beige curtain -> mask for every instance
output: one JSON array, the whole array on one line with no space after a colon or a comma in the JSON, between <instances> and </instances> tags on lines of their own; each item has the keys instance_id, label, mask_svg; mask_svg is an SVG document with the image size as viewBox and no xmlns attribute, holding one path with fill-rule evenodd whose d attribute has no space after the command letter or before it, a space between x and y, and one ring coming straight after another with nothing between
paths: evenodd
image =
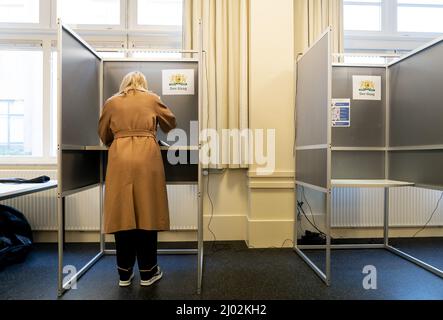
<instances>
[{"instance_id":1,"label":"beige curtain","mask_svg":"<svg viewBox=\"0 0 443 320\"><path fill-rule=\"evenodd\" d=\"M222 138L223 129L239 130L248 129L248 4L250 0L185 0L184 43L184 49L199 49L199 20L203 22L204 80L204 95L205 107L203 119L203 127L216 129ZM225 168L247 168L247 154L248 142L232 131L233 139L225 139L216 150L210 152L218 152L217 164L210 167Z\"/></svg>"},{"instance_id":2,"label":"beige curtain","mask_svg":"<svg viewBox=\"0 0 443 320\"><path fill-rule=\"evenodd\" d=\"M332 39L333 44L332 53L337 54L343 53L344 38L343 25L343 0L295 0L294 5L295 15L294 19L295 27L295 49L296 55L303 53L309 46L313 44L320 35L325 31L328 26L332 26L333 30Z\"/></svg>"}]
</instances>

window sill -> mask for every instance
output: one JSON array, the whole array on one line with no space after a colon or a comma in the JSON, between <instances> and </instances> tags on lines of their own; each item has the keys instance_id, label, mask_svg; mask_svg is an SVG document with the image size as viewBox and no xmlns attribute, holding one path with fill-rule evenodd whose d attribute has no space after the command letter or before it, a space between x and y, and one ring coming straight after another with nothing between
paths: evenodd
<instances>
[{"instance_id":1,"label":"window sill","mask_svg":"<svg viewBox=\"0 0 443 320\"><path fill-rule=\"evenodd\" d=\"M10 167L31 166L51 166L56 167L57 163L56 159L46 159L30 158L28 159L24 158L4 158L0 159L0 168L5 167Z\"/></svg>"}]
</instances>

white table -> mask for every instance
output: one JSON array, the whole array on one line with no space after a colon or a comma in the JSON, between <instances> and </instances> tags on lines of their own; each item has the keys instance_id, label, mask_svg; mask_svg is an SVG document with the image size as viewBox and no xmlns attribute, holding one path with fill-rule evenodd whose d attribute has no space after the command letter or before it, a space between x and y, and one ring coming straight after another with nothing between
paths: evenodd
<instances>
[{"instance_id":1,"label":"white table","mask_svg":"<svg viewBox=\"0 0 443 320\"><path fill-rule=\"evenodd\" d=\"M331 183L333 188L384 188L399 187L414 186L414 183L402 182L404 181L386 180L381 179L379 180L358 180L336 179L331 181Z\"/></svg>"},{"instance_id":2,"label":"white table","mask_svg":"<svg viewBox=\"0 0 443 320\"><path fill-rule=\"evenodd\" d=\"M58 187L57 186L57 180L52 180L46 183L24 184L20 184L0 183L0 201L1 201L21 196L30 194L44 191Z\"/></svg>"}]
</instances>

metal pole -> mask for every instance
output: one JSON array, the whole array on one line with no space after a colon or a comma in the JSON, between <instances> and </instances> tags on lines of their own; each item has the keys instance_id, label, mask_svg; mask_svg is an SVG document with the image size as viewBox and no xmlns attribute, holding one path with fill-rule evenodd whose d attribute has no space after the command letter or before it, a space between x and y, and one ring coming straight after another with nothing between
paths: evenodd
<instances>
[{"instance_id":1,"label":"metal pole","mask_svg":"<svg viewBox=\"0 0 443 320\"><path fill-rule=\"evenodd\" d=\"M298 248L298 222L299 224L298 217L298 209L297 188L297 184L295 183L294 191L295 209L295 213L294 232L294 249ZM300 220L300 224L301 226L301 222Z\"/></svg>"},{"instance_id":2,"label":"metal pole","mask_svg":"<svg viewBox=\"0 0 443 320\"><path fill-rule=\"evenodd\" d=\"M100 199L99 200L99 211L100 217L99 221L100 225L99 229L100 235L100 251L102 254L105 250L105 236L103 232L103 220L104 210L103 212L104 207L103 203L104 191L104 177L103 168L104 156L103 151L100 151L100 178L99 195Z\"/></svg>"},{"instance_id":3,"label":"metal pole","mask_svg":"<svg viewBox=\"0 0 443 320\"><path fill-rule=\"evenodd\" d=\"M332 209L331 205L332 197L332 192L333 191L329 190L326 194L326 249L326 268L325 272L326 278L326 285L329 286L331 285L331 230L331 217Z\"/></svg>"},{"instance_id":4,"label":"metal pole","mask_svg":"<svg viewBox=\"0 0 443 320\"><path fill-rule=\"evenodd\" d=\"M385 187L384 190L384 243L385 247L388 247L389 245L389 211L390 193L390 189L389 187Z\"/></svg>"},{"instance_id":5,"label":"metal pole","mask_svg":"<svg viewBox=\"0 0 443 320\"><path fill-rule=\"evenodd\" d=\"M58 296L63 295L63 268L64 234L64 204L62 178L62 135L62 57L63 59L62 50L62 24L60 18L57 21L57 44L58 58L57 91L57 122L58 126L57 133L58 148L57 157L57 205L58 227L58 268L57 272L58 290Z\"/></svg>"},{"instance_id":6,"label":"metal pole","mask_svg":"<svg viewBox=\"0 0 443 320\"><path fill-rule=\"evenodd\" d=\"M203 232L204 228L203 219L203 203L202 184L203 186L202 177L202 168L201 153L202 143L201 138L202 126L203 88L203 64L202 66L203 58L203 45L202 22L200 19L199 24L199 61L198 63L199 69L199 131L198 135L199 135L198 141L199 145L199 155L198 178L198 265L197 294L201 294L202 284L203 271L204 249L204 236Z\"/></svg>"},{"instance_id":7,"label":"metal pole","mask_svg":"<svg viewBox=\"0 0 443 320\"><path fill-rule=\"evenodd\" d=\"M65 225L64 220L65 212L64 214L65 206L65 202L63 197L59 193L57 200L58 222L58 296L61 296L63 293L63 259L65 239Z\"/></svg>"}]
</instances>

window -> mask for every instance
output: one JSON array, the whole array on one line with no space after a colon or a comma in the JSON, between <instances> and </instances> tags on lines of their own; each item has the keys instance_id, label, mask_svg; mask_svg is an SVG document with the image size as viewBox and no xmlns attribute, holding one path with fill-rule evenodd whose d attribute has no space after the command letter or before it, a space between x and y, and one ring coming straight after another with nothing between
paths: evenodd
<instances>
[{"instance_id":1,"label":"window","mask_svg":"<svg viewBox=\"0 0 443 320\"><path fill-rule=\"evenodd\" d=\"M0 57L0 93L0 157L28 156L37 157L41 157L43 152L42 139L42 122L43 72L43 55L41 50L17 50L0 50Z\"/></svg>"},{"instance_id":2,"label":"window","mask_svg":"<svg viewBox=\"0 0 443 320\"><path fill-rule=\"evenodd\" d=\"M443 0L344 0L345 51L350 52L397 53L411 51L418 47L423 45L443 33Z\"/></svg>"},{"instance_id":3,"label":"window","mask_svg":"<svg viewBox=\"0 0 443 320\"><path fill-rule=\"evenodd\" d=\"M352 1L344 1L344 26L345 30L353 30L376 31L381 31L382 25L381 13L382 11L381 0L356 0Z\"/></svg>"},{"instance_id":4,"label":"window","mask_svg":"<svg viewBox=\"0 0 443 320\"><path fill-rule=\"evenodd\" d=\"M58 91L57 77L56 22L59 16L64 23L68 24L90 44L105 58L176 58L182 56L168 49L182 49L183 0L0 0L0 165L15 163L26 164L54 164L57 156L57 99Z\"/></svg>"},{"instance_id":5,"label":"window","mask_svg":"<svg viewBox=\"0 0 443 320\"><path fill-rule=\"evenodd\" d=\"M398 31L403 32L443 32L443 0L424 0L420 1L414 0L398 0Z\"/></svg>"},{"instance_id":6,"label":"window","mask_svg":"<svg viewBox=\"0 0 443 320\"><path fill-rule=\"evenodd\" d=\"M65 23L73 25L121 25L121 4L120 0L58 0L57 7L58 15L62 20Z\"/></svg>"},{"instance_id":7,"label":"window","mask_svg":"<svg viewBox=\"0 0 443 320\"><path fill-rule=\"evenodd\" d=\"M141 51L136 50L131 53L131 58L152 59L158 58L165 59L177 59L181 58L182 54L181 53L171 52L163 52L159 51L157 52L153 51L149 51L139 50Z\"/></svg>"},{"instance_id":8,"label":"window","mask_svg":"<svg viewBox=\"0 0 443 320\"><path fill-rule=\"evenodd\" d=\"M0 23L39 23L39 0L0 0Z\"/></svg>"},{"instance_id":9,"label":"window","mask_svg":"<svg viewBox=\"0 0 443 320\"><path fill-rule=\"evenodd\" d=\"M182 26L183 4L183 0L137 0L137 24L140 25L163 26Z\"/></svg>"},{"instance_id":10,"label":"window","mask_svg":"<svg viewBox=\"0 0 443 320\"><path fill-rule=\"evenodd\" d=\"M0 100L0 155L30 155L29 150L25 150L24 131L24 100Z\"/></svg>"}]
</instances>

